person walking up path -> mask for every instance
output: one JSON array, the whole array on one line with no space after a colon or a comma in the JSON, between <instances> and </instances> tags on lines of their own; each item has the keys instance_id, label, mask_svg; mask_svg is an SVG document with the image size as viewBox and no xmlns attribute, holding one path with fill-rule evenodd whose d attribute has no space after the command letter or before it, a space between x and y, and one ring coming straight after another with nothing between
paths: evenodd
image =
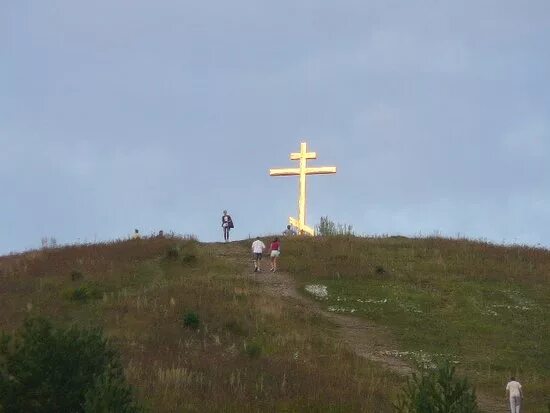
<instances>
[{"instance_id":1,"label":"person walking up path","mask_svg":"<svg viewBox=\"0 0 550 413\"><path fill-rule=\"evenodd\" d=\"M522 385L517 381L516 381L515 377L511 377L509 382L507 383L506 388L506 392L509 397L510 405L510 409L511 413L520 413L521 409L521 406L523 399Z\"/></svg>"},{"instance_id":2,"label":"person walking up path","mask_svg":"<svg viewBox=\"0 0 550 413\"><path fill-rule=\"evenodd\" d=\"M280 242L278 238L275 238L271 244L270 246L271 254L270 252L271 264L271 272L275 272L277 269L277 260L280 255Z\"/></svg>"},{"instance_id":3,"label":"person walking up path","mask_svg":"<svg viewBox=\"0 0 550 413\"><path fill-rule=\"evenodd\" d=\"M260 240L260 237L257 237L255 241L252 244L252 250L254 262L254 272L261 272L260 263L261 260L263 255L263 252L266 247L264 243Z\"/></svg>"},{"instance_id":4,"label":"person walking up path","mask_svg":"<svg viewBox=\"0 0 550 413\"><path fill-rule=\"evenodd\" d=\"M223 211L222 221L222 225L224 236L224 241L227 242L229 241L229 237L230 231L234 226L232 219L230 215L228 215L227 210Z\"/></svg>"}]
</instances>

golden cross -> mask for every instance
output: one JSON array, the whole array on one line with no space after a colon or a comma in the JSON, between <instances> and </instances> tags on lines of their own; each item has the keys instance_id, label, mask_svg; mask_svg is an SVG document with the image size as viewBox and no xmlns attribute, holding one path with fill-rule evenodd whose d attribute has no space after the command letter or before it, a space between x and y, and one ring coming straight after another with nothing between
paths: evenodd
<instances>
[{"instance_id":1,"label":"golden cross","mask_svg":"<svg viewBox=\"0 0 550 413\"><path fill-rule=\"evenodd\" d=\"M314 229L306 225L306 175L319 174L332 174L336 173L336 167L307 167L307 160L316 159L318 155L314 152L307 152L307 143L303 142L301 145L299 153L290 153L290 160L300 160L299 168L290 168L270 169L270 176L294 176L298 175L300 178L299 207L299 220L291 217L289 219L290 224L297 228L300 234L305 234L314 235Z\"/></svg>"}]
</instances>

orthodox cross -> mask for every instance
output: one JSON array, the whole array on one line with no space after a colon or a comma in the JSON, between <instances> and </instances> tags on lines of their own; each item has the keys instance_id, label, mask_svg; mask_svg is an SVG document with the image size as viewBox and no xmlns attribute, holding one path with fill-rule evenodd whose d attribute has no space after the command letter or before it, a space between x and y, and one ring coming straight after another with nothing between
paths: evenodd
<instances>
[{"instance_id":1,"label":"orthodox cross","mask_svg":"<svg viewBox=\"0 0 550 413\"><path fill-rule=\"evenodd\" d=\"M289 222L291 225L297 228L300 234L305 234L314 235L314 229L306 225L306 175L321 174L332 174L336 173L336 167L307 167L307 161L311 159L316 159L318 155L314 152L307 152L307 143L301 143L300 152L290 154L290 160L300 160L299 168L290 168L270 169L270 176L300 176L299 185L300 189L299 194L299 218L297 219L290 217Z\"/></svg>"}]
</instances>

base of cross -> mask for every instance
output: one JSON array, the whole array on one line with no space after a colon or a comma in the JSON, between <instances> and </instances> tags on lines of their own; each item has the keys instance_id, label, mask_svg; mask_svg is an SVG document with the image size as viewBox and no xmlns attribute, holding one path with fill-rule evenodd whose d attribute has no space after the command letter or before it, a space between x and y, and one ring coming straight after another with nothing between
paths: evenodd
<instances>
[{"instance_id":1,"label":"base of cross","mask_svg":"<svg viewBox=\"0 0 550 413\"><path fill-rule=\"evenodd\" d=\"M314 234L314 229L310 227L296 219L292 217L289 217L289 222L291 226L295 227L300 235L309 235L313 236Z\"/></svg>"}]
</instances>

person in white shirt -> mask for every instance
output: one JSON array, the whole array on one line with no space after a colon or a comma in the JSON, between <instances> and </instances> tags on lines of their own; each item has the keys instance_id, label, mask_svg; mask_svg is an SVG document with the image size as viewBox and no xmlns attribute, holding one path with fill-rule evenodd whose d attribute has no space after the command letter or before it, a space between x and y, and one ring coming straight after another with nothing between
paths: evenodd
<instances>
[{"instance_id":1,"label":"person in white shirt","mask_svg":"<svg viewBox=\"0 0 550 413\"><path fill-rule=\"evenodd\" d=\"M259 237L257 237L255 241L252 244L252 251L254 259L254 272L261 272L260 263L260 262L262 258L264 249L266 248L265 244L261 241Z\"/></svg>"},{"instance_id":2,"label":"person in white shirt","mask_svg":"<svg viewBox=\"0 0 550 413\"><path fill-rule=\"evenodd\" d=\"M516 377L511 377L509 382L507 383L506 388L506 392L509 397L511 413L520 413L521 405L523 398L522 387L520 383L514 379Z\"/></svg>"}]
</instances>

